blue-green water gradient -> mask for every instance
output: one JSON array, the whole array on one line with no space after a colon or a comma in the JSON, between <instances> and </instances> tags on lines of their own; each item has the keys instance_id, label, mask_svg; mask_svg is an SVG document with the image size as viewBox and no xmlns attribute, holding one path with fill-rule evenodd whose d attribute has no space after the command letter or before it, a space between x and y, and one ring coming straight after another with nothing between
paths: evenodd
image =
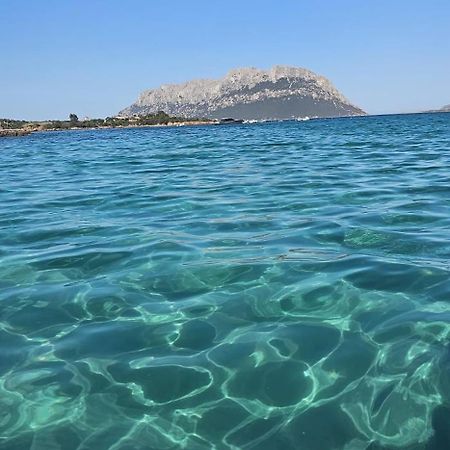
<instances>
[{"instance_id":1,"label":"blue-green water gradient","mask_svg":"<svg viewBox=\"0 0 450 450\"><path fill-rule=\"evenodd\" d=\"M0 448L44 450L227 449L348 449L450 449L450 114L434 114L226 126L54 132L0 140Z\"/></svg>"}]
</instances>

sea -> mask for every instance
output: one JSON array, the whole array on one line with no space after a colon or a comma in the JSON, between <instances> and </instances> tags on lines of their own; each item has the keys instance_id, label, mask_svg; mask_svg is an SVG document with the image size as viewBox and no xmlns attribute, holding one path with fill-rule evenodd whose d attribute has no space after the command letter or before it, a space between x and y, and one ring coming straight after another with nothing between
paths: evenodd
<instances>
[{"instance_id":1,"label":"sea","mask_svg":"<svg viewBox=\"0 0 450 450\"><path fill-rule=\"evenodd\" d=\"M354 450L441 450L450 449L450 114L414 114L248 124L45 132L0 140L0 450L157 450L161 449Z\"/></svg>"}]
</instances>

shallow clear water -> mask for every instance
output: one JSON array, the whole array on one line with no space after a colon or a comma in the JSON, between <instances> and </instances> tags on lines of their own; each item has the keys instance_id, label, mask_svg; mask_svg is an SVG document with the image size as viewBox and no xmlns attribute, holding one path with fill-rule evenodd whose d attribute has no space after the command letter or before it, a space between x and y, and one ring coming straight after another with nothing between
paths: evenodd
<instances>
[{"instance_id":1,"label":"shallow clear water","mask_svg":"<svg viewBox=\"0 0 450 450\"><path fill-rule=\"evenodd\" d=\"M450 449L450 114L438 114L325 120L240 126L53 132L0 140L0 449L7 449L269 449Z\"/></svg>"}]
</instances>

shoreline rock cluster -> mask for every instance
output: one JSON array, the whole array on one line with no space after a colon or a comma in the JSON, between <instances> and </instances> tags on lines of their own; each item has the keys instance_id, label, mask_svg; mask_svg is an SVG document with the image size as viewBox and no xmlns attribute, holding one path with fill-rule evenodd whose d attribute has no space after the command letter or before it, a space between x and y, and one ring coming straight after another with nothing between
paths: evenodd
<instances>
[{"instance_id":1,"label":"shoreline rock cluster","mask_svg":"<svg viewBox=\"0 0 450 450\"><path fill-rule=\"evenodd\" d=\"M14 129L0 129L0 137L13 137L22 136L30 134L30 133L35 130Z\"/></svg>"}]
</instances>

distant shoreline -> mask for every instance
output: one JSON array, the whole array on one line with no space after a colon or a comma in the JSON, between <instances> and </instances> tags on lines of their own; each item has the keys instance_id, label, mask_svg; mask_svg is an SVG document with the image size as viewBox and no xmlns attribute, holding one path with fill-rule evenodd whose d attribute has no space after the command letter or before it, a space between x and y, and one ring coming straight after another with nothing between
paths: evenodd
<instances>
[{"instance_id":1,"label":"distant shoreline","mask_svg":"<svg viewBox=\"0 0 450 450\"><path fill-rule=\"evenodd\" d=\"M81 127L59 128L37 129L32 130L32 132L61 131L71 131L75 130L79 131L86 130L114 129L125 129L148 128L153 128L176 127L194 126L209 125L214 125L218 122L206 121L187 121L185 122L176 122L164 124L156 124L146 125L142 124L130 125L105 126L91 127Z\"/></svg>"},{"instance_id":2,"label":"distant shoreline","mask_svg":"<svg viewBox=\"0 0 450 450\"><path fill-rule=\"evenodd\" d=\"M14 137L23 136L38 132L49 132L81 130L117 129L153 128L172 127L198 126L205 125L214 125L218 123L217 121L207 120L188 120L184 121L178 121L165 123L151 124L137 124L118 125L83 126L75 125L62 128L58 127L45 127L40 125L36 126L32 126L28 125L23 128L0 128L0 137Z\"/></svg>"}]
</instances>

